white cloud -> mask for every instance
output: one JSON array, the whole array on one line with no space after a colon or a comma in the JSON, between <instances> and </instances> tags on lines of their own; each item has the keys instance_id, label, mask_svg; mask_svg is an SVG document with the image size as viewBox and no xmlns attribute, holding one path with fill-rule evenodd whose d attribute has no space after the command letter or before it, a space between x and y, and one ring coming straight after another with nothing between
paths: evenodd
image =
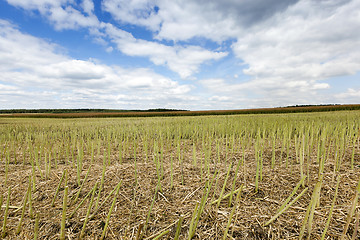
<instances>
[{"instance_id":1,"label":"white cloud","mask_svg":"<svg viewBox=\"0 0 360 240\"><path fill-rule=\"evenodd\" d=\"M353 75L360 70L360 49L355 47L360 45L360 32L355 29L360 29L360 20L358 12L360 1L322 1L302 0L290 6L286 9L278 12L255 24L246 26L239 24L239 32L236 36L237 40L231 47L238 58L242 59L247 66L243 73L252 77L250 81L235 80L231 82L224 78L214 79L204 79L200 82L212 94L227 93L236 103L239 97L248 96L246 101L250 107L254 102L260 106L281 106L295 104L308 104L325 103L334 101L326 90L331 88L330 84L325 82L328 78ZM352 99L352 102L359 102L355 97L357 93L352 91L338 95L345 99ZM246 32L242 31L246 28Z\"/></svg>"},{"instance_id":2,"label":"white cloud","mask_svg":"<svg viewBox=\"0 0 360 240\"><path fill-rule=\"evenodd\" d=\"M217 101L215 102L220 101L227 101L231 100L231 98L227 96L219 96L215 95L217 96L213 96L209 98L209 101Z\"/></svg>"},{"instance_id":3,"label":"white cloud","mask_svg":"<svg viewBox=\"0 0 360 240\"><path fill-rule=\"evenodd\" d=\"M200 0L196 1L192 0L176 0L172 1L162 0L103 0L103 6L104 10L112 14L113 17L121 22L144 26L155 32L158 39L164 39L178 41L180 40L185 41L195 37L202 37L220 42L229 38L236 38L241 31L248 26L267 19L277 12L286 9L289 5L294 4L297 0L280 1L274 0L244 0L240 1L226 0Z\"/></svg>"},{"instance_id":4,"label":"white cloud","mask_svg":"<svg viewBox=\"0 0 360 240\"><path fill-rule=\"evenodd\" d=\"M124 23L128 23L145 26L152 30L157 30L161 20L157 14L155 9L156 5L155 1L149 0L151 1L145 0L135 0L131 1L127 0L106 0L102 2L102 7L104 11L111 13L114 19L118 20Z\"/></svg>"},{"instance_id":5,"label":"white cloud","mask_svg":"<svg viewBox=\"0 0 360 240\"><path fill-rule=\"evenodd\" d=\"M107 47L106 50L106 52L111 53L113 51L113 47L109 46L111 47Z\"/></svg>"},{"instance_id":6,"label":"white cloud","mask_svg":"<svg viewBox=\"0 0 360 240\"><path fill-rule=\"evenodd\" d=\"M198 71L200 65L207 61L213 60L217 60L226 56L227 52L213 52L197 46L169 46L156 42L148 41L134 38L131 34L116 28L110 24L106 24L105 30L108 35L117 46L119 50L127 55L131 56L148 57L155 65L165 65L173 71L178 73L183 78L187 78Z\"/></svg>"},{"instance_id":7,"label":"white cloud","mask_svg":"<svg viewBox=\"0 0 360 240\"><path fill-rule=\"evenodd\" d=\"M59 48L55 45L29 35L23 34L13 25L6 21L0 19L0 51L1 55L0 62L0 70L12 69L16 70L21 69L31 70L33 66L39 66L56 62L62 61L66 58L59 52Z\"/></svg>"},{"instance_id":8,"label":"white cloud","mask_svg":"<svg viewBox=\"0 0 360 240\"><path fill-rule=\"evenodd\" d=\"M127 108L134 106L141 108L148 106L148 100L161 99L168 104L176 104L173 100L186 98L193 87L189 85L182 85L149 69L141 68L124 69L118 66L110 66L91 60L79 60L73 59L58 51L58 46L19 31L15 26L6 21L0 20L0 58L1 66L0 86L1 92L0 97L3 108L12 108L14 101L20 106L28 107L31 102L31 108L42 107L60 107L67 106L96 107ZM138 99L133 98L138 95Z\"/></svg>"},{"instance_id":9,"label":"white cloud","mask_svg":"<svg viewBox=\"0 0 360 240\"><path fill-rule=\"evenodd\" d=\"M239 27L237 24L236 20L226 16L219 10L223 3L219 1L163 1L159 1L159 16L162 18L161 27L156 36L159 39L166 39L176 41L185 41L195 37L202 37L219 42L235 36L239 31Z\"/></svg>"},{"instance_id":10,"label":"white cloud","mask_svg":"<svg viewBox=\"0 0 360 240\"><path fill-rule=\"evenodd\" d=\"M83 0L82 5L84 12L90 15L93 13L94 9L94 4L92 0Z\"/></svg>"},{"instance_id":11,"label":"white cloud","mask_svg":"<svg viewBox=\"0 0 360 240\"><path fill-rule=\"evenodd\" d=\"M200 65L210 60L217 60L227 55L227 52L215 52L196 46L167 45L154 41L150 41L134 38L132 34L120 29L109 23L100 22L94 14L94 3L90 0L83 0L80 5L84 13L76 9L77 5L71 0L54 1L46 0L26 0L22 1L16 0L8 0L8 3L27 10L38 10L41 14L49 19L57 30L69 29L88 28L90 33L94 38L95 42L105 46L106 51L111 52L112 48L108 44L106 39L109 38L116 43L118 50L129 56L147 57L156 65L162 65L166 66L171 70L177 73L183 78L188 78L199 70ZM122 21L149 27L153 31L161 23L155 10L155 2L142 0L130 1L120 1L103 1L103 9L111 12L115 18Z\"/></svg>"},{"instance_id":12,"label":"white cloud","mask_svg":"<svg viewBox=\"0 0 360 240\"><path fill-rule=\"evenodd\" d=\"M360 101L360 89L348 88L346 92L339 93L334 96L337 102L340 103L359 103Z\"/></svg>"},{"instance_id":13,"label":"white cloud","mask_svg":"<svg viewBox=\"0 0 360 240\"><path fill-rule=\"evenodd\" d=\"M243 72L257 79L274 79L274 86L282 87L285 81L294 87L306 86L313 86L313 89L329 87L323 84L315 84L315 81L321 80L337 76L354 74L360 70L360 49L353 47L360 44L360 33L352 30L360 28L360 18L352 17L358 15L359 1L353 1L345 5L334 7L332 1L319 1L303 0L290 7L284 12L276 14L272 19L256 26L256 28L250 29L249 33L239 38L233 46L233 50L238 57L250 66Z\"/></svg>"},{"instance_id":14,"label":"white cloud","mask_svg":"<svg viewBox=\"0 0 360 240\"><path fill-rule=\"evenodd\" d=\"M96 27L100 24L97 18L93 13L93 2L90 0L84 0L81 5L84 11L87 15L86 17L81 11L76 9L77 5L71 0L7 0L8 3L14 6L22 8L26 10L32 11L37 10L44 16L51 21L51 22L57 30L70 29L75 29L87 27Z\"/></svg>"},{"instance_id":15,"label":"white cloud","mask_svg":"<svg viewBox=\"0 0 360 240\"><path fill-rule=\"evenodd\" d=\"M226 109L225 104L229 109L244 108L267 107L274 107L301 104L315 104L332 102L332 99L324 91L331 87L326 83L322 83L302 81L284 81L280 79L275 79L255 80L246 82L230 83L224 79L204 79L199 82L206 90L207 88L209 94L213 94L215 96L210 97L208 101L218 101L217 105L222 109ZM278 84L274 84L274 82L282 82L282 85ZM226 104L218 103L226 100Z\"/></svg>"},{"instance_id":16,"label":"white cloud","mask_svg":"<svg viewBox=\"0 0 360 240\"><path fill-rule=\"evenodd\" d=\"M91 14L89 16L85 16L79 11L70 6L68 6L64 8L62 7L50 8L47 13L48 17L53 23L56 29L60 30L65 29L76 29L86 27L96 27L100 24L96 16Z\"/></svg>"},{"instance_id":17,"label":"white cloud","mask_svg":"<svg viewBox=\"0 0 360 240\"><path fill-rule=\"evenodd\" d=\"M12 91L17 90L17 87L12 86L10 85L0 84L0 89L3 95L4 93L4 92L8 91Z\"/></svg>"},{"instance_id":18,"label":"white cloud","mask_svg":"<svg viewBox=\"0 0 360 240\"><path fill-rule=\"evenodd\" d=\"M154 31L155 38L178 41L188 41L195 37L200 37L221 43L223 40L236 39L232 47L234 54L248 65L243 73L252 77L251 81L239 84L232 84L228 91L239 91L246 89L267 96L274 94L286 95L290 97L294 94L303 94L309 90L314 95L317 91L331 87L328 83L318 81L337 76L351 75L360 70L360 49L353 47L360 45L360 32L355 29L360 29L360 21L358 13L360 6L359 1L350 1L346 0L332 1L297 0L289 1L269 1L257 0L233 1L229 0L221 1L212 0L208 1L167 1L163 0L143 1L133 0L124 5L124 0L104 0L103 5L105 10L109 12L120 22L143 26ZM199 52L192 50L193 55L187 54L185 49L175 50L170 47L153 42L139 40L118 44L120 50L131 56L147 56L156 64L165 64L172 70L177 72L183 77L189 76L198 70L198 66L208 59L221 57L214 52ZM208 81L216 91L220 88ZM200 56L197 62L191 56ZM154 10L156 5L158 11Z\"/></svg>"},{"instance_id":19,"label":"white cloud","mask_svg":"<svg viewBox=\"0 0 360 240\"><path fill-rule=\"evenodd\" d=\"M71 1L65 0L6 0L9 4L29 10L43 10L46 8L51 7L55 7L60 6L63 4L70 2Z\"/></svg>"}]
</instances>

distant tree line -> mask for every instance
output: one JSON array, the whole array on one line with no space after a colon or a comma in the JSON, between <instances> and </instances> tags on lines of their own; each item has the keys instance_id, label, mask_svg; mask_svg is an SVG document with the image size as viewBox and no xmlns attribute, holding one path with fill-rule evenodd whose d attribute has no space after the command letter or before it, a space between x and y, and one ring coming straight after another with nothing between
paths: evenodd
<instances>
[{"instance_id":1,"label":"distant tree line","mask_svg":"<svg viewBox=\"0 0 360 240\"><path fill-rule=\"evenodd\" d=\"M312 112L323 112L351 110L360 110L360 104L347 105L325 105L303 106L295 106L272 108L246 109L234 110L220 110L198 111L193 111L169 109L165 109L161 108L157 109L139 110L120 110L98 109L47 109L44 113L45 109L37 110L22 110L22 113L20 109L12 110L0 110L0 113L8 113L1 116L0 117L13 117L46 118L92 118L97 117L101 118L108 117L160 117L183 116L219 115L249 114L274 114L289 113ZM6 115L10 113L12 115Z\"/></svg>"},{"instance_id":2,"label":"distant tree line","mask_svg":"<svg viewBox=\"0 0 360 240\"><path fill-rule=\"evenodd\" d=\"M320 104L316 105L306 104L304 105L296 105L286 106L285 108L301 107L311 107L326 106L338 106L341 104Z\"/></svg>"},{"instance_id":3,"label":"distant tree line","mask_svg":"<svg viewBox=\"0 0 360 240\"><path fill-rule=\"evenodd\" d=\"M10 109L0 110L0 114L11 114L28 113L26 114L36 113L38 114L43 113L47 114L54 113L58 114L59 113L101 113L122 112L162 112L183 111L188 111L186 110L172 109L160 108L156 108L158 109L138 110L127 110L107 109Z\"/></svg>"}]
</instances>

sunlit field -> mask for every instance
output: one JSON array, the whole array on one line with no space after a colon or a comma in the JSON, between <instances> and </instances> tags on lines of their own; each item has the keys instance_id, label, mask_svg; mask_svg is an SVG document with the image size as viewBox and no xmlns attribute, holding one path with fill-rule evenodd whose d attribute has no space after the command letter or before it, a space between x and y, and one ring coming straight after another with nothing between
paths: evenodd
<instances>
[{"instance_id":1,"label":"sunlit field","mask_svg":"<svg viewBox=\"0 0 360 240\"><path fill-rule=\"evenodd\" d=\"M6 239L332 239L359 239L360 151L360 111L340 111L338 112L254 115L202 116L131 118L89 118L67 119L27 118L0 118L0 218L1 236Z\"/></svg>"}]
</instances>

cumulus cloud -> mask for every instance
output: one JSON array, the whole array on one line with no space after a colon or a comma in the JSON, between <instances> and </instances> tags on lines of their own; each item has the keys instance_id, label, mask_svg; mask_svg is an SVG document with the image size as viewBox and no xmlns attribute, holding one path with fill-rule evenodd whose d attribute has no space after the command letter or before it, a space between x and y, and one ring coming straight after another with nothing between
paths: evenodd
<instances>
[{"instance_id":1,"label":"cumulus cloud","mask_svg":"<svg viewBox=\"0 0 360 240\"><path fill-rule=\"evenodd\" d=\"M40 107L66 106L76 102L83 107L97 107L128 108L132 106L139 108L145 105L147 101L157 98L161 95L163 100L167 100L171 104L177 104L169 100L176 98L181 99L186 97L193 87L189 85L182 85L147 68L137 68L127 69L117 66L111 66L88 60L81 60L73 59L58 51L58 46L41 39L23 33L13 25L6 21L0 20L0 62L5 64L1 64L0 89L0 96L3 106L11 107L14 101L25 106Z\"/></svg>"},{"instance_id":2,"label":"cumulus cloud","mask_svg":"<svg viewBox=\"0 0 360 240\"><path fill-rule=\"evenodd\" d=\"M177 73L183 78L187 78L198 71L200 65L207 61L220 59L226 56L227 52L213 52L197 46L169 46L155 42L125 37L119 37L110 34L113 42L116 43L118 49L127 55L132 56L147 57L156 65L164 65L173 71Z\"/></svg>"},{"instance_id":3,"label":"cumulus cloud","mask_svg":"<svg viewBox=\"0 0 360 240\"><path fill-rule=\"evenodd\" d=\"M256 80L237 83L230 83L224 79L204 79L199 82L205 90L206 88L210 94L222 94L210 97L209 100L212 101L217 100L218 104L217 105L223 109L226 109L218 102L227 101L227 106L231 109L238 108L261 107L275 107L287 105L306 104L310 104L329 103L330 98L323 92L330 88L330 85L326 83L322 83L302 81L282 81L282 86L273 83L282 80L276 79Z\"/></svg>"},{"instance_id":4,"label":"cumulus cloud","mask_svg":"<svg viewBox=\"0 0 360 240\"><path fill-rule=\"evenodd\" d=\"M167 45L154 41L150 41L141 39L137 39L131 34L114 26L114 25L107 23L103 23L102 26L107 37L111 39L112 42L115 43L118 50L129 56L142 57L146 57L156 65L162 65L166 66L171 70L179 74L181 78L188 78L195 73L198 72L199 67L204 63L213 60L218 60L228 55L227 52L208 50L198 46L188 45L183 46L181 45Z\"/></svg>"},{"instance_id":5,"label":"cumulus cloud","mask_svg":"<svg viewBox=\"0 0 360 240\"><path fill-rule=\"evenodd\" d=\"M158 8L155 1L151 0L150 1L146 0L137 0L133 1L125 0L107 0L102 2L102 6L104 11L111 13L115 20L125 23L130 23L136 25L140 25L145 26L152 30L158 30L161 20L157 12Z\"/></svg>"},{"instance_id":6,"label":"cumulus cloud","mask_svg":"<svg viewBox=\"0 0 360 240\"><path fill-rule=\"evenodd\" d=\"M360 99L360 88L357 89L353 88L348 88L346 92L342 92L337 94L335 94L333 101L335 101L338 103L358 103Z\"/></svg>"},{"instance_id":7,"label":"cumulus cloud","mask_svg":"<svg viewBox=\"0 0 360 240\"><path fill-rule=\"evenodd\" d=\"M106 40L109 39L116 44L118 50L129 56L146 57L156 65L162 65L166 66L171 70L177 73L183 78L187 78L197 72L201 64L210 60L217 60L227 55L227 52L215 52L196 46L167 45L154 41L149 41L141 39L136 39L132 34L117 27L110 23L100 22L97 17L93 14L94 8L94 3L90 0L83 0L80 5L84 12L77 9L78 6L72 1L68 0L55 1L47 0L26 0L22 1L16 0L8 0L9 4L29 10L37 10L52 22L55 28L59 30L66 29L88 28L91 35L94 36L95 41L105 46L107 51L112 51L112 48ZM116 19L134 24L147 26L154 31L156 26L160 23L156 13L156 5L152 2L142 0L140 1L103 1L103 9L111 12Z\"/></svg>"},{"instance_id":8,"label":"cumulus cloud","mask_svg":"<svg viewBox=\"0 0 360 240\"><path fill-rule=\"evenodd\" d=\"M251 91L256 95L271 99L278 96L282 99L291 98L296 93L301 101L314 101L313 97L321 91L331 87L327 82L319 82L333 77L352 75L360 70L360 49L353 47L360 45L360 32L355 30L360 28L360 20L358 12L360 5L359 1L344 0L330 1L300 0L278 1L251 0L239 1L226 0L194 1L190 0L169 2L164 0L140 1L132 1L124 5L122 0L104 0L103 5L105 10L112 14L120 22L144 26L153 31L156 39L161 39L177 41L189 41L194 38L199 37L220 43L227 40L234 40L231 49L236 57L242 60L248 67L243 70L244 74L252 77L251 81L232 84L226 79L204 79L200 82L209 89L220 91L233 92L234 96L242 91ZM162 64L167 63L169 68L180 73L183 77L191 74L180 70L189 68L176 61L168 61L160 56L174 56L161 47L156 47L154 54L148 54L149 58L155 63ZM155 48L156 43L137 42L138 49L146 55L149 49ZM136 46L128 47L129 51L136 56Z\"/></svg>"},{"instance_id":9,"label":"cumulus cloud","mask_svg":"<svg viewBox=\"0 0 360 240\"><path fill-rule=\"evenodd\" d=\"M219 96L215 95L217 96L213 96L209 98L209 101L217 101L215 102L220 101L227 101L231 100L231 98L227 96Z\"/></svg>"},{"instance_id":10,"label":"cumulus cloud","mask_svg":"<svg viewBox=\"0 0 360 240\"><path fill-rule=\"evenodd\" d=\"M182 40L188 40L194 37L202 37L216 41L220 41L225 40L230 37L236 37L239 32L243 29L265 20L269 18L276 13L285 9L299 0L276 1L278 0L265 1L263 0L245 0L241 1L225 0L202 0L198 1L188 0L177 1L155 0L132 0L128 1L122 0L103 0L104 10L112 14L113 17L121 22L144 26L155 32L158 39L164 39L177 41Z\"/></svg>"},{"instance_id":11,"label":"cumulus cloud","mask_svg":"<svg viewBox=\"0 0 360 240\"><path fill-rule=\"evenodd\" d=\"M54 26L57 30L70 29L77 29L85 27L95 27L99 25L99 22L96 16L92 12L94 7L92 1L88 0L84 0L82 3L83 10L87 13L87 17L81 11L77 9L77 4L70 0L7 0L8 3L14 6L22 8L26 10L37 11L51 21Z\"/></svg>"},{"instance_id":12,"label":"cumulus cloud","mask_svg":"<svg viewBox=\"0 0 360 240\"><path fill-rule=\"evenodd\" d=\"M94 4L92 0L83 0L82 3L82 7L85 13L88 13L86 14L91 15L93 13L94 9Z\"/></svg>"},{"instance_id":13,"label":"cumulus cloud","mask_svg":"<svg viewBox=\"0 0 360 240\"><path fill-rule=\"evenodd\" d=\"M254 77L253 84L257 82L259 88L265 87L264 81L277 88L287 88L290 95L302 89L306 91L329 88L329 84L316 82L336 76L352 75L360 70L360 49L353 47L360 44L360 32L351 30L360 28L360 18L356 17L360 5L358 1L339 1L337 5L330 1L321 1L303 0L289 7L286 11L276 14L270 20L257 25L256 28L249 29L249 33L238 38L237 42L233 44L234 53L250 66L243 72Z\"/></svg>"}]
</instances>

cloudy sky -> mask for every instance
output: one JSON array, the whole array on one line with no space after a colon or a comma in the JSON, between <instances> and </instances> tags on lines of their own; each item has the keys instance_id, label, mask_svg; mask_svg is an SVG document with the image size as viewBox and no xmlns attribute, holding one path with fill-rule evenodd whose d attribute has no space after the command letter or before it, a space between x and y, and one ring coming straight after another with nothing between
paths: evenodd
<instances>
[{"instance_id":1,"label":"cloudy sky","mask_svg":"<svg viewBox=\"0 0 360 240\"><path fill-rule=\"evenodd\" d=\"M360 103L360 0L153 0L0 0L0 109L25 108L96 108L129 109L170 108L196 110L219 109L236 109L260 107L273 107L299 104Z\"/></svg>"}]
</instances>

